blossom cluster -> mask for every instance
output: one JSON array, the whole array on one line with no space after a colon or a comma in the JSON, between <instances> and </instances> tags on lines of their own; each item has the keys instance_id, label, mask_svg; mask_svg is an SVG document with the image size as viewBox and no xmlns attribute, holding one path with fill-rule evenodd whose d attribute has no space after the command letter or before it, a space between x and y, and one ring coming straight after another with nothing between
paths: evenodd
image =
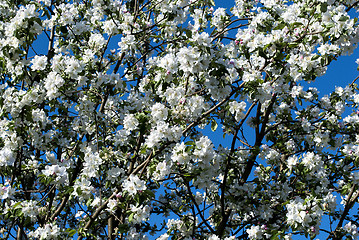
<instances>
[{"instance_id":1,"label":"blossom cluster","mask_svg":"<svg viewBox=\"0 0 359 240\"><path fill-rule=\"evenodd\" d=\"M8 1L0 0L0 213L0 239L74 239L183 239L289 239L296 234L311 238L324 236L329 239L357 239L359 224L353 210L357 208L359 192L359 94L356 79L346 86L338 86L330 93L324 95L310 83L326 73L332 61L353 53L359 42L358 2L353 0L255 0L235 0L231 9L217 7L214 0L76 0ZM329 218L328 227L321 224Z\"/></svg>"}]
</instances>

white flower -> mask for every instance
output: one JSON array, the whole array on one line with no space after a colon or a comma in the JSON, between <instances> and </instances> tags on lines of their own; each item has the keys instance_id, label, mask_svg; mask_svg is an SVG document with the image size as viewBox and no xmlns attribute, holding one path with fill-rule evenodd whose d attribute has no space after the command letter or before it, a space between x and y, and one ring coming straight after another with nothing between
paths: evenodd
<instances>
[{"instance_id":1,"label":"white flower","mask_svg":"<svg viewBox=\"0 0 359 240\"><path fill-rule=\"evenodd\" d=\"M138 191L142 191L146 190L146 186L145 184L146 182L140 179L139 178L137 175L130 175L129 179L124 180L123 185L122 183L123 190L128 192L131 195L135 195Z\"/></svg>"},{"instance_id":2,"label":"white flower","mask_svg":"<svg viewBox=\"0 0 359 240\"><path fill-rule=\"evenodd\" d=\"M103 36L104 35L100 34L96 33L98 34L92 34L89 39L88 43L91 48L93 48L93 49L98 51L102 49L106 43L106 41Z\"/></svg>"},{"instance_id":3,"label":"white flower","mask_svg":"<svg viewBox=\"0 0 359 240\"><path fill-rule=\"evenodd\" d=\"M359 102L359 94L353 94L352 97L353 95L353 99L354 103L358 104Z\"/></svg>"},{"instance_id":4,"label":"white flower","mask_svg":"<svg viewBox=\"0 0 359 240\"><path fill-rule=\"evenodd\" d=\"M224 27L224 22L226 18L226 13L225 8L219 8L213 13L213 17L211 22L214 26L220 30Z\"/></svg>"},{"instance_id":5,"label":"white flower","mask_svg":"<svg viewBox=\"0 0 359 240\"><path fill-rule=\"evenodd\" d=\"M168 116L168 111L164 104L159 103L155 103L151 108L151 114L155 122L156 121L162 121L166 120Z\"/></svg>"},{"instance_id":6,"label":"white flower","mask_svg":"<svg viewBox=\"0 0 359 240\"><path fill-rule=\"evenodd\" d=\"M58 90L65 82L63 78L58 74L55 72L50 72L48 76L46 77L45 82L45 86L44 86L47 91L46 90L46 95L50 100L59 96L59 94Z\"/></svg>"},{"instance_id":7,"label":"white flower","mask_svg":"<svg viewBox=\"0 0 359 240\"><path fill-rule=\"evenodd\" d=\"M107 179L111 181L111 183L114 183L123 173L124 175L124 170L117 167L115 167L110 169L109 169L107 173Z\"/></svg>"},{"instance_id":8,"label":"white flower","mask_svg":"<svg viewBox=\"0 0 359 240\"><path fill-rule=\"evenodd\" d=\"M29 217L32 219L30 220L35 220L37 215L38 215L38 210L37 201L29 200L30 201L25 201L21 203L22 208L21 210L24 215L24 216Z\"/></svg>"},{"instance_id":9,"label":"white flower","mask_svg":"<svg viewBox=\"0 0 359 240\"><path fill-rule=\"evenodd\" d=\"M84 164L83 162L84 167L82 173L83 174L89 177L96 177L99 175L98 172L99 168L103 161L100 157L98 153L96 151L95 153L90 150L92 149L88 148L84 158Z\"/></svg>"},{"instance_id":10,"label":"white flower","mask_svg":"<svg viewBox=\"0 0 359 240\"><path fill-rule=\"evenodd\" d=\"M95 197L93 201L91 202L90 206L93 207L98 207L102 202L100 197Z\"/></svg>"},{"instance_id":11,"label":"white flower","mask_svg":"<svg viewBox=\"0 0 359 240\"><path fill-rule=\"evenodd\" d=\"M291 169L298 163L298 158L295 156L290 156L287 160L288 168Z\"/></svg>"},{"instance_id":12,"label":"white flower","mask_svg":"<svg viewBox=\"0 0 359 240\"><path fill-rule=\"evenodd\" d=\"M4 148L0 150L0 166L12 166L14 164L15 160L15 155L13 151L8 147L4 147Z\"/></svg>"},{"instance_id":13,"label":"white flower","mask_svg":"<svg viewBox=\"0 0 359 240\"><path fill-rule=\"evenodd\" d=\"M157 123L156 127L152 129L146 140L146 145L150 148L157 146L163 140L175 141L179 141L182 135L182 131L181 127L177 126L170 128L168 123L161 121Z\"/></svg>"},{"instance_id":14,"label":"white flower","mask_svg":"<svg viewBox=\"0 0 359 240\"><path fill-rule=\"evenodd\" d=\"M139 123L134 114L127 114L124 119L123 122L124 128L129 131L131 131L135 130Z\"/></svg>"},{"instance_id":15,"label":"white flower","mask_svg":"<svg viewBox=\"0 0 359 240\"><path fill-rule=\"evenodd\" d=\"M73 57L66 58L65 60L66 68L65 73L66 73L72 78L77 78L79 73L83 71L84 67L82 62L79 61L79 60L72 56Z\"/></svg>"},{"instance_id":16,"label":"white flower","mask_svg":"<svg viewBox=\"0 0 359 240\"><path fill-rule=\"evenodd\" d=\"M167 88L167 89L164 95L165 95L167 102L172 106L177 106L184 103L184 100L182 100L185 94L185 90L183 87L177 86L179 87L175 87Z\"/></svg>"},{"instance_id":17,"label":"white flower","mask_svg":"<svg viewBox=\"0 0 359 240\"><path fill-rule=\"evenodd\" d=\"M352 235L353 239L357 239L359 235L358 231L358 227L355 225L351 223L353 222L349 222L342 228L351 235Z\"/></svg>"},{"instance_id":18,"label":"white flower","mask_svg":"<svg viewBox=\"0 0 359 240\"><path fill-rule=\"evenodd\" d=\"M34 231L29 233L29 236L32 237L37 238L41 240L58 239L60 232L60 228L56 225L54 223L50 223L48 224L47 224L43 227L39 227Z\"/></svg>"},{"instance_id":19,"label":"white flower","mask_svg":"<svg viewBox=\"0 0 359 240\"><path fill-rule=\"evenodd\" d=\"M164 234L163 234L156 239L157 240L168 240L170 236L166 233Z\"/></svg>"},{"instance_id":20,"label":"white flower","mask_svg":"<svg viewBox=\"0 0 359 240\"><path fill-rule=\"evenodd\" d=\"M322 164L321 163L321 159L320 156L317 155L312 152L308 152L308 153L303 154L303 157L302 162L307 168L312 169L318 165Z\"/></svg>"},{"instance_id":21,"label":"white flower","mask_svg":"<svg viewBox=\"0 0 359 240\"><path fill-rule=\"evenodd\" d=\"M150 215L150 207L148 205L144 206L139 206L137 207L133 205L130 206L132 212L134 213L132 221L134 222L132 223L139 223L148 219Z\"/></svg>"},{"instance_id":22,"label":"white flower","mask_svg":"<svg viewBox=\"0 0 359 240\"><path fill-rule=\"evenodd\" d=\"M244 114L246 106L246 103L244 102L231 101L229 104L229 110L231 114L235 114L235 117L236 121L239 121L244 118L245 114Z\"/></svg>"},{"instance_id":23,"label":"white flower","mask_svg":"<svg viewBox=\"0 0 359 240\"><path fill-rule=\"evenodd\" d=\"M250 228L245 231L249 234L248 235L249 239L262 239L262 229L258 226L251 226Z\"/></svg>"},{"instance_id":24,"label":"white flower","mask_svg":"<svg viewBox=\"0 0 359 240\"><path fill-rule=\"evenodd\" d=\"M112 19L111 19L104 21L104 22L102 27L104 31L104 32L108 34L109 35L116 34L118 33L118 29L115 23Z\"/></svg>"},{"instance_id":25,"label":"white flower","mask_svg":"<svg viewBox=\"0 0 359 240\"><path fill-rule=\"evenodd\" d=\"M67 175L66 167L57 165L52 165L50 166L46 165L44 170L42 170L42 173L46 176L50 177L54 177L56 182L57 182L60 184L62 184L66 182L68 178L68 173Z\"/></svg>"},{"instance_id":26,"label":"white flower","mask_svg":"<svg viewBox=\"0 0 359 240\"><path fill-rule=\"evenodd\" d=\"M40 126L44 126L48 121L48 120L45 113L42 109L33 109L32 112L32 114L34 122L39 122L40 124Z\"/></svg>"},{"instance_id":27,"label":"white flower","mask_svg":"<svg viewBox=\"0 0 359 240\"><path fill-rule=\"evenodd\" d=\"M110 199L107 205L107 209L106 210L112 213L114 213L117 205L118 204L117 200L111 199Z\"/></svg>"},{"instance_id":28,"label":"white flower","mask_svg":"<svg viewBox=\"0 0 359 240\"><path fill-rule=\"evenodd\" d=\"M212 235L206 240L220 240L220 238L216 235Z\"/></svg>"},{"instance_id":29,"label":"white flower","mask_svg":"<svg viewBox=\"0 0 359 240\"><path fill-rule=\"evenodd\" d=\"M182 47L177 54L177 59L180 64L180 69L186 72L194 73L199 71L200 70L202 66L201 61L202 60L201 53L197 47Z\"/></svg>"},{"instance_id":30,"label":"white flower","mask_svg":"<svg viewBox=\"0 0 359 240\"><path fill-rule=\"evenodd\" d=\"M207 161L213 158L214 154L213 147L213 145L211 141L207 136L202 136L196 143L196 148L193 152L193 154L202 160L207 160Z\"/></svg>"},{"instance_id":31,"label":"white flower","mask_svg":"<svg viewBox=\"0 0 359 240\"><path fill-rule=\"evenodd\" d=\"M207 106L207 102L206 104L202 96L192 96L188 101L188 107L193 117L195 117L199 116L202 112Z\"/></svg>"},{"instance_id":32,"label":"white flower","mask_svg":"<svg viewBox=\"0 0 359 240\"><path fill-rule=\"evenodd\" d=\"M156 170L154 174L155 179L159 180L163 178L169 174L171 172L170 165L167 164L166 161L164 161L159 163L158 163L156 167Z\"/></svg>"},{"instance_id":33,"label":"white flower","mask_svg":"<svg viewBox=\"0 0 359 240\"><path fill-rule=\"evenodd\" d=\"M211 43L211 39L208 33L204 32L203 32L200 34L197 32L192 38L191 40L197 42L198 45L200 46L209 47Z\"/></svg>"},{"instance_id":34,"label":"white flower","mask_svg":"<svg viewBox=\"0 0 359 240\"><path fill-rule=\"evenodd\" d=\"M286 215L288 224L295 227L301 226L302 227L308 228L313 221L316 221L321 219L323 212L319 206L314 202L308 201L308 199L304 200L298 197L294 198L296 199L290 201L286 206L287 210L287 214ZM309 205L313 211L313 213L309 213L307 209Z\"/></svg>"},{"instance_id":35,"label":"white flower","mask_svg":"<svg viewBox=\"0 0 359 240\"><path fill-rule=\"evenodd\" d=\"M167 54L159 60L158 66L166 70L168 74L169 73L174 73L177 69L178 63L176 57L173 53L168 53L170 54Z\"/></svg>"},{"instance_id":36,"label":"white flower","mask_svg":"<svg viewBox=\"0 0 359 240\"><path fill-rule=\"evenodd\" d=\"M38 2L43 2L45 6L50 6L51 4L51 0L43 0Z\"/></svg>"},{"instance_id":37,"label":"white flower","mask_svg":"<svg viewBox=\"0 0 359 240\"><path fill-rule=\"evenodd\" d=\"M45 69L47 64L47 56L40 56L36 55L32 60L31 62L32 64L31 68L33 71L40 70L40 71Z\"/></svg>"},{"instance_id":38,"label":"white flower","mask_svg":"<svg viewBox=\"0 0 359 240\"><path fill-rule=\"evenodd\" d=\"M119 43L118 44L119 47L121 52L124 52L136 49L136 40L134 35L128 35L124 37L123 37Z\"/></svg>"},{"instance_id":39,"label":"white flower","mask_svg":"<svg viewBox=\"0 0 359 240\"><path fill-rule=\"evenodd\" d=\"M11 198L14 193L15 193L14 189L7 185L7 186L0 185L0 199L6 199Z\"/></svg>"}]
</instances>

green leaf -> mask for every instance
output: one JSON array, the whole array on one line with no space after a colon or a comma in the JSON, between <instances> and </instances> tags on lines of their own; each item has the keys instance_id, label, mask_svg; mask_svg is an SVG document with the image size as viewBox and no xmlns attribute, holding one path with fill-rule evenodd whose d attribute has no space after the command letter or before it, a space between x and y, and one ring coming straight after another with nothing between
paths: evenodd
<instances>
[{"instance_id":1,"label":"green leaf","mask_svg":"<svg viewBox=\"0 0 359 240\"><path fill-rule=\"evenodd\" d=\"M18 203L14 204L13 209L17 210L15 209L21 209L22 208L21 203L22 202L16 202Z\"/></svg>"},{"instance_id":2,"label":"green leaf","mask_svg":"<svg viewBox=\"0 0 359 240\"><path fill-rule=\"evenodd\" d=\"M76 190L76 193L79 195L83 194L82 193L82 191L80 187L79 186Z\"/></svg>"},{"instance_id":3,"label":"green leaf","mask_svg":"<svg viewBox=\"0 0 359 240\"><path fill-rule=\"evenodd\" d=\"M149 190L145 190L144 193L150 198L155 198L155 194L153 192Z\"/></svg>"},{"instance_id":4,"label":"green leaf","mask_svg":"<svg viewBox=\"0 0 359 240\"><path fill-rule=\"evenodd\" d=\"M322 4L321 2L320 8L321 12L326 12L327 10L327 6L329 5L325 2L323 2Z\"/></svg>"},{"instance_id":5,"label":"green leaf","mask_svg":"<svg viewBox=\"0 0 359 240\"><path fill-rule=\"evenodd\" d=\"M66 231L68 232L68 236L71 237L75 235L76 234L76 230L74 229L67 229Z\"/></svg>"},{"instance_id":6,"label":"green leaf","mask_svg":"<svg viewBox=\"0 0 359 240\"><path fill-rule=\"evenodd\" d=\"M211 123L211 128L212 132L215 132L218 126L218 123L214 120L212 120Z\"/></svg>"},{"instance_id":7,"label":"green leaf","mask_svg":"<svg viewBox=\"0 0 359 240\"><path fill-rule=\"evenodd\" d=\"M90 206L93 200L90 198L86 201L86 206Z\"/></svg>"},{"instance_id":8,"label":"green leaf","mask_svg":"<svg viewBox=\"0 0 359 240\"><path fill-rule=\"evenodd\" d=\"M286 25L285 23L281 23L277 25L273 30L279 30L283 29Z\"/></svg>"},{"instance_id":9,"label":"green leaf","mask_svg":"<svg viewBox=\"0 0 359 240\"><path fill-rule=\"evenodd\" d=\"M188 38L192 38L192 31L185 29L184 28L185 33Z\"/></svg>"},{"instance_id":10,"label":"green leaf","mask_svg":"<svg viewBox=\"0 0 359 240\"><path fill-rule=\"evenodd\" d=\"M292 25L292 27L296 27L301 26L304 24L300 22L294 22Z\"/></svg>"},{"instance_id":11,"label":"green leaf","mask_svg":"<svg viewBox=\"0 0 359 240\"><path fill-rule=\"evenodd\" d=\"M329 23L325 26L329 29L330 28L333 28L335 25L332 23Z\"/></svg>"},{"instance_id":12,"label":"green leaf","mask_svg":"<svg viewBox=\"0 0 359 240\"><path fill-rule=\"evenodd\" d=\"M128 218L128 221L131 222L133 221L134 213L131 213Z\"/></svg>"},{"instance_id":13,"label":"green leaf","mask_svg":"<svg viewBox=\"0 0 359 240\"><path fill-rule=\"evenodd\" d=\"M134 196L134 200L135 202L140 204L141 203L140 199L140 195L138 194Z\"/></svg>"},{"instance_id":14,"label":"green leaf","mask_svg":"<svg viewBox=\"0 0 359 240\"><path fill-rule=\"evenodd\" d=\"M347 16L341 16L339 19L339 21L345 21L349 19Z\"/></svg>"},{"instance_id":15,"label":"green leaf","mask_svg":"<svg viewBox=\"0 0 359 240\"><path fill-rule=\"evenodd\" d=\"M302 101L299 97L298 99L298 102L301 107L302 105Z\"/></svg>"},{"instance_id":16,"label":"green leaf","mask_svg":"<svg viewBox=\"0 0 359 240\"><path fill-rule=\"evenodd\" d=\"M126 233L127 232L129 228L127 224L122 224L118 225L118 231L121 233Z\"/></svg>"},{"instance_id":17,"label":"green leaf","mask_svg":"<svg viewBox=\"0 0 359 240\"><path fill-rule=\"evenodd\" d=\"M318 55L314 55L311 59L311 60L315 60L319 58L321 56Z\"/></svg>"}]
</instances>

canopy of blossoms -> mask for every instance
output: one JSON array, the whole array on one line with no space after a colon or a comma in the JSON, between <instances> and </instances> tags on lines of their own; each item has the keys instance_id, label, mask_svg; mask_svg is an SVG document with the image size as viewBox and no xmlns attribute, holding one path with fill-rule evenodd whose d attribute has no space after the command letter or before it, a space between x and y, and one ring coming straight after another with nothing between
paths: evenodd
<instances>
[{"instance_id":1,"label":"canopy of blossoms","mask_svg":"<svg viewBox=\"0 0 359 240\"><path fill-rule=\"evenodd\" d=\"M324 75L331 62L343 55L351 54L359 42L359 30L357 21L359 0L235 0L231 9L217 8L212 0L0 0L0 239L169 239L173 240L208 239L289 239L293 238L356 239L358 235L359 157L359 96L355 80L348 86L337 87L332 93L319 98L319 90L309 85L318 77Z\"/></svg>"}]
</instances>

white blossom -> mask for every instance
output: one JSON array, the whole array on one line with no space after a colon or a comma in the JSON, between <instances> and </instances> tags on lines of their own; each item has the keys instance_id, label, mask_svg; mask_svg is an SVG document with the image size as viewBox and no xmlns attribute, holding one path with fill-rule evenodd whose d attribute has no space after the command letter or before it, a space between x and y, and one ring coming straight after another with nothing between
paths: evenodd
<instances>
[{"instance_id":1,"label":"white blossom","mask_svg":"<svg viewBox=\"0 0 359 240\"><path fill-rule=\"evenodd\" d=\"M146 188L145 181L141 180L137 175L131 175L130 174L129 179L124 180L124 181L122 184L123 190L128 192L130 195L134 195L137 194L138 191L142 191L146 190Z\"/></svg>"},{"instance_id":2,"label":"white blossom","mask_svg":"<svg viewBox=\"0 0 359 240\"><path fill-rule=\"evenodd\" d=\"M40 71L45 69L47 65L47 61L48 61L46 56L40 56L36 55L31 61L32 64L31 69L35 71L37 70L41 70Z\"/></svg>"}]
</instances>

